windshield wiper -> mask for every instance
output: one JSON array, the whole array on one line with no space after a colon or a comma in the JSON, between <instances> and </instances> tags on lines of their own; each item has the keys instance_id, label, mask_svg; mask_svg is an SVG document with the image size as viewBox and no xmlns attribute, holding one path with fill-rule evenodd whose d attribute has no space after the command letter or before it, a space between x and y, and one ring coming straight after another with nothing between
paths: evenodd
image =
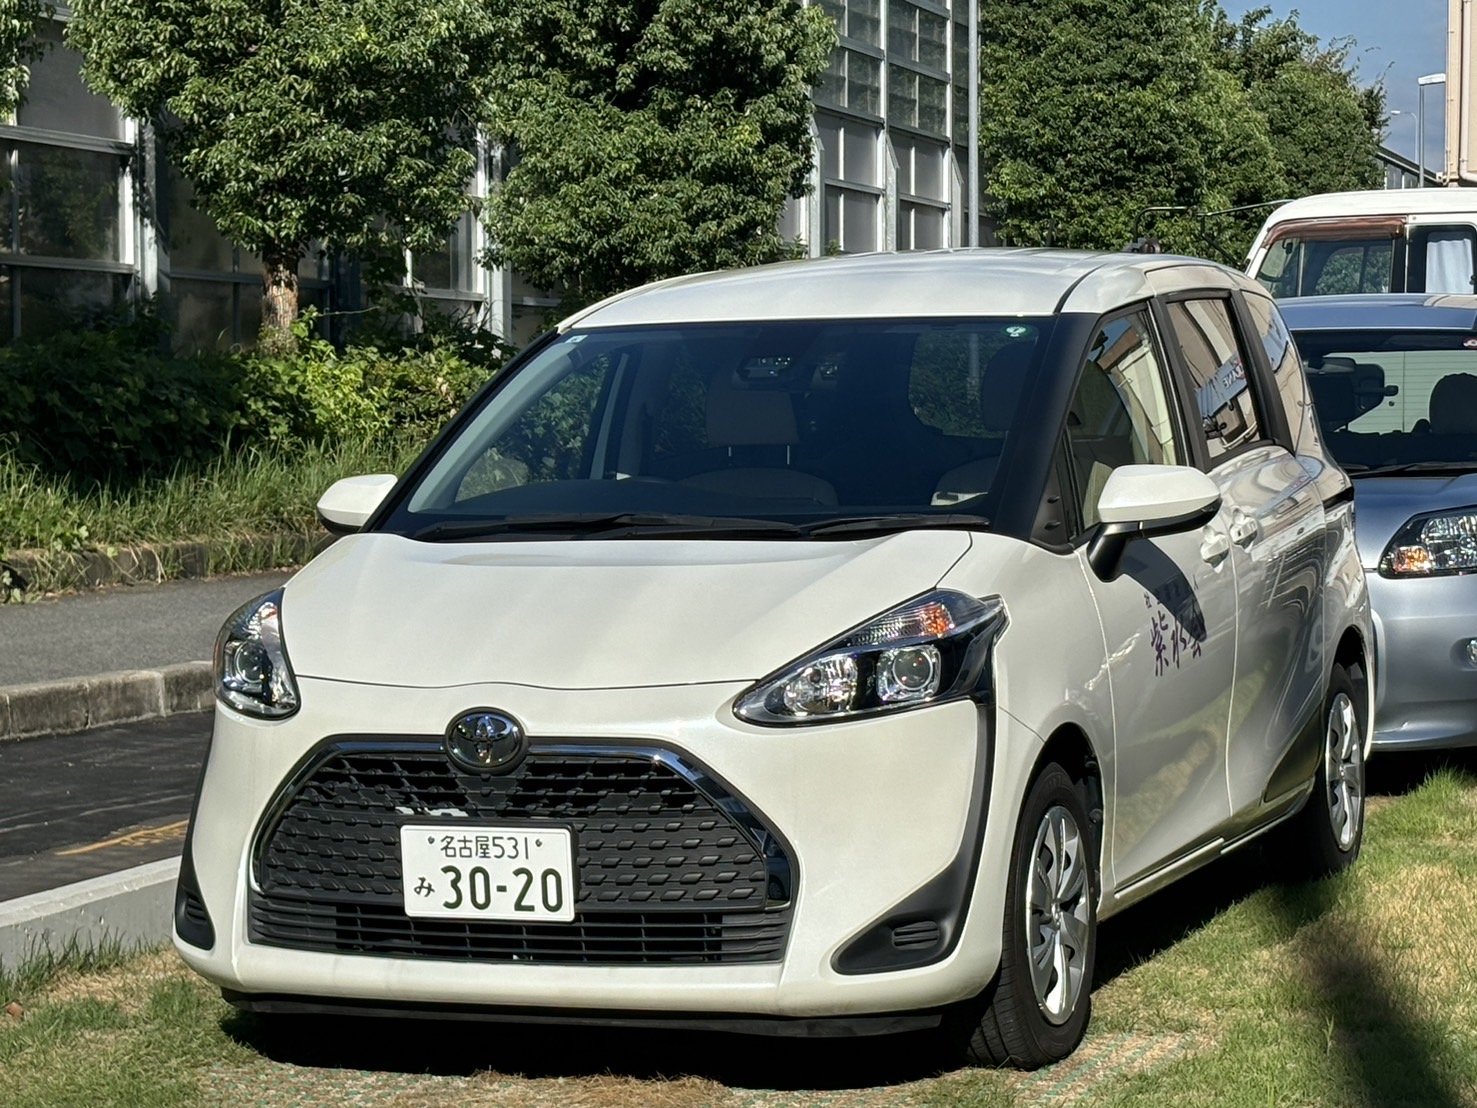
<instances>
[{"instance_id":1,"label":"windshield wiper","mask_svg":"<svg viewBox=\"0 0 1477 1108\"><path fill-rule=\"evenodd\" d=\"M1361 478L1409 473L1445 474L1461 474L1477 471L1477 459L1466 461L1426 461L1390 464L1371 467L1355 463L1346 464L1342 467L1353 477Z\"/></svg>"},{"instance_id":2,"label":"windshield wiper","mask_svg":"<svg viewBox=\"0 0 1477 1108\"><path fill-rule=\"evenodd\" d=\"M412 538L419 541L470 539L499 535L549 532L612 537L627 535L655 536L694 534L743 534L766 533L797 535L801 532L796 525L775 520L659 513L623 512L619 513L543 513L516 515L492 519L442 522L430 525L412 534Z\"/></svg>"},{"instance_id":3,"label":"windshield wiper","mask_svg":"<svg viewBox=\"0 0 1477 1108\"><path fill-rule=\"evenodd\" d=\"M820 521L803 528L804 535L811 537L850 534L881 534L899 531L928 528L980 530L988 528L991 524L986 517L967 513L915 513L848 517Z\"/></svg>"}]
</instances>

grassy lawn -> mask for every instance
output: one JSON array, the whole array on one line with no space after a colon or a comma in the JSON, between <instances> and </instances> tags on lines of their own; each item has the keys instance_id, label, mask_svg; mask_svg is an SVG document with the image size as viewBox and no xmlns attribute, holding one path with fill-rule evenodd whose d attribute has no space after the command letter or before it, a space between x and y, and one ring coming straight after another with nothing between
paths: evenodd
<instances>
[{"instance_id":1,"label":"grassy lawn","mask_svg":"<svg viewBox=\"0 0 1477 1108\"><path fill-rule=\"evenodd\" d=\"M0 1002L17 1001L21 1015L0 1014L0 1096L6 1105L319 1105L679 1108L726 1108L1045 1105L1164 1106L1477 1106L1477 753L1445 760L1378 758L1364 855L1350 875L1314 885L1268 885L1261 854L1229 858L1104 925L1090 1038L1071 1060L1034 1074L940 1068L930 1040L786 1041L697 1034L323 1020L263 1021L234 1012L168 952L34 965L0 980Z\"/></svg>"}]
</instances>

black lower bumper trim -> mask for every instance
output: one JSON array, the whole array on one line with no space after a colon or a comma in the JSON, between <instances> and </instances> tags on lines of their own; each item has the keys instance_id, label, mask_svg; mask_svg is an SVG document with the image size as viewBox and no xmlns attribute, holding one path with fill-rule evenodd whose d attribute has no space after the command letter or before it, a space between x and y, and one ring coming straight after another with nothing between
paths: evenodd
<instances>
[{"instance_id":1,"label":"black lower bumper trim","mask_svg":"<svg viewBox=\"0 0 1477 1108\"><path fill-rule=\"evenodd\" d=\"M272 994L245 994L222 988L222 998L243 1011L267 1014L300 1014L507 1022L529 1024L714 1031L739 1034L807 1038L842 1038L874 1036L933 1029L941 1025L942 1011L928 1010L858 1016L816 1017L770 1017L746 1014L644 1012L385 1002L370 1000Z\"/></svg>"}]
</instances>

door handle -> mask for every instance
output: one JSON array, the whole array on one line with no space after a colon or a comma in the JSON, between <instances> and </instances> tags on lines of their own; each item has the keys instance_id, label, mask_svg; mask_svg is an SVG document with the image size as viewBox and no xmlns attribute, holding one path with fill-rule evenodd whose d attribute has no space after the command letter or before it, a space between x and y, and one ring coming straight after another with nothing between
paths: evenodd
<instances>
[{"instance_id":1,"label":"door handle","mask_svg":"<svg viewBox=\"0 0 1477 1108\"><path fill-rule=\"evenodd\" d=\"M1215 564L1224 558L1230 550L1230 540L1225 532L1207 528L1203 535L1200 551L1200 555L1205 562Z\"/></svg>"},{"instance_id":2,"label":"door handle","mask_svg":"<svg viewBox=\"0 0 1477 1108\"><path fill-rule=\"evenodd\" d=\"M1259 532L1259 526L1255 519L1244 514L1238 513L1231 523L1229 530L1231 541L1244 547L1256 538Z\"/></svg>"}]
</instances>

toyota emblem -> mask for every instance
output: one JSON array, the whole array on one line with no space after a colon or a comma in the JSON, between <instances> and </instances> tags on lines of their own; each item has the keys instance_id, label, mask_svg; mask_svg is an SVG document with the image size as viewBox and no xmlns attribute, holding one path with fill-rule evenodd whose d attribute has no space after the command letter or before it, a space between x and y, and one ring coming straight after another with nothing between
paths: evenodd
<instances>
[{"instance_id":1,"label":"toyota emblem","mask_svg":"<svg viewBox=\"0 0 1477 1108\"><path fill-rule=\"evenodd\" d=\"M445 745L448 755L458 766L475 772L492 773L507 772L516 766L526 751L526 735L522 726L513 718L497 710L479 709L464 714L455 719L447 730Z\"/></svg>"}]
</instances>

